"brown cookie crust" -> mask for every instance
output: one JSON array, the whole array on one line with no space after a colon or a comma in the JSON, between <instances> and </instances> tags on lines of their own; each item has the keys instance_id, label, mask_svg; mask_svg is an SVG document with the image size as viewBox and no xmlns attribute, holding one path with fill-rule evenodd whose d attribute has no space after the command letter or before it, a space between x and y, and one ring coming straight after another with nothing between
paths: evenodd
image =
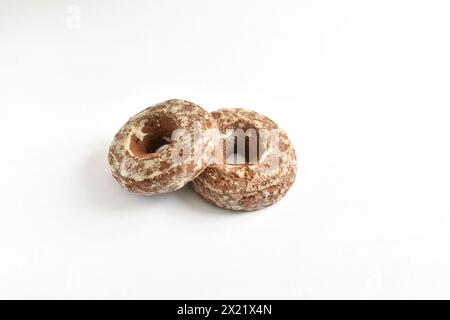
<instances>
[{"instance_id":1,"label":"brown cookie crust","mask_svg":"<svg viewBox=\"0 0 450 320\"><path fill-rule=\"evenodd\" d=\"M210 202L222 208L238 211L251 211L261 209L277 202L283 198L294 182L297 169L297 162L295 150L286 133L282 130L270 119L253 111L242 109L220 109L212 114L222 135L223 143L227 143L230 138L227 134L227 130L239 128L245 130L249 128L255 129L261 133L261 129L270 130L276 130L278 141L278 146L272 136L268 138L264 150L260 150L262 154L256 164L232 164L217 162L207 167L192 183L194 190Z\"/></svg>"},{"instance_id":2,"label":"brown cookie crust","mask_svg":"<svg viewBox=\"0 0 450 320\"><path fill-rule=\"evenodd\" d=\"M210 162L214 148L217 142L216 127L215 121L209 113L197 105L184 100L172 99L147 108L130 119L119 131L115 136L110 146L108 158L113 177L124 187L129 191L146 195L150 195L175 191L179 189L199 175ZM172 132L182 129L190 138L173 137ZM180 160L184 154L184 160ZM180 157L176 157L178 152Z\"/></svg>"}]
</instances>

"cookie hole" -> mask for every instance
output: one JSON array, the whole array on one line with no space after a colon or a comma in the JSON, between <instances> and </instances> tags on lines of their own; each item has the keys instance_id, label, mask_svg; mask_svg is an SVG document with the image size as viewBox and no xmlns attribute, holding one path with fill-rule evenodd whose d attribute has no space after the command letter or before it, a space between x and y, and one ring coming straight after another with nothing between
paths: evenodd
<instances>
[{"instance_id":1,"label":"cookie hole","mask_svg":"<svg viewBox=\"0 0 450 320\"><path fill-rule=\"evenodd\" d=\"M170 143L170 138L165 136L160 136L146 135L141 141L135 136L132 137L130 145L130 151L136 156L142 158L156 153L161 152L167 148Z\"/></svg>"},{"instance_id":2,"label":"cookie hole","mask_svg":"<svg viewBox=\"0 0 450 320\"><path fill-rule=\"evenodd\" d=\"M153 154L162 152L170 145L172 133L176 128L174 121L169 118L163 117L157 117L144 120L146 121L141 132L144 136L141 141L136 135L132 136L130 144L130 151L136 156L142 158L148 157Z\"/></svg>"},{"instance_id":3,"label":"cookie hole","mask_svg":"<svg viewBox=\"0 0 450 320\"><path fill-rule=\"evenodd\" d=\"M154 138L150 136L146 136L143 140L142 143L142 147L145 153L149 154L152 153L156 153L162 151L167 148L167 147L170 143L171 140L170 137L164 137L166 136Z\"/></svg>"},{"instance_id":4,"label":"cookie hole","mask_svg":"<svg viewBox=\"0 0 450 320\"><path fill-rule=\"evenodd\" d=\"M265 144L262 140L259 133L257 129L251 128L246 129L239 129L235 131L234 136L234 143L230 143L227 145L226 152L227 155L226 160L227 164L236 165L246 165L257 164L264 155L266 151Z\"/></svg>"}]
</instances>

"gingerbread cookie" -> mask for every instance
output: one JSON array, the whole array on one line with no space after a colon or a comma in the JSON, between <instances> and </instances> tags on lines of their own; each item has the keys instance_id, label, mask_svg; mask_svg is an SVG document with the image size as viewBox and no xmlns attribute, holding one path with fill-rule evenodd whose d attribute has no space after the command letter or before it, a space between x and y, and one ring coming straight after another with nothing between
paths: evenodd
<instances>
[{"instance_id":1,"label":"gingerbread cookie","mask_svg":"<svg viewBox=\"0 0 450 320\"><path fill-rule=\"evenodd\" d=\"M238 211L251 211L264 208L273 204L283 198L294 182L297 168L297 161L294 147L285 132L279 128L277 124L268 118L253 111L242 109L222 109L212 113L212 114L222 135L222 146L216 154L215 163L207 167L192 183L195 191L208 201L222 208ZM240 152L241 162L236 162L238 156Z\"/></svg>"},{"instance_id":2,"label":"gingerbread cookie","mask_svg":"<svg viewBox=\"0 0 450 320\"><path fill-rule=\"evenodd\" d=\"M217 140L215 121L209 113L197 105L183 100L173 99L155 105L144 110L133 117L119 130L111 144L108 159L113 176L118 182L128 190L132 192L148 195L170 192L179 189L199 175L210 162Z\"/></svg>"}]
</instances>

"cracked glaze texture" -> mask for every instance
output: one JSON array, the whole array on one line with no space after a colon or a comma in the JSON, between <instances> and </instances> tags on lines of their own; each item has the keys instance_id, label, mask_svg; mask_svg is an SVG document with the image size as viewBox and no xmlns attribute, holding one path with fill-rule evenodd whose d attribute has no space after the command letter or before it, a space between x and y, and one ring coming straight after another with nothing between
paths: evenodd
<instances>
[{"instance_id":1,"label":"cracked glaze texture","mask_svg":"<svg viewBox=\"0 0 450 320\"><path fill-rule=\"evenodd\" d=\"M286 133L278 127L276 123L264 116L253 111L242 109L220 109L212 114L222 135L223 143L228 143L230 139L227 130L239 128L246 130L250 128L258 130L262 129L273 130L275 136L268 135L265 143L260 145L259 149L264 149L258 163L254 164L249 163L243 164L229 164L219 161L206 168L198 178L193 181L194 190L209 202L223 208L238 211L251 211L261 209L277 202L283 198L293 184L296 176L297 162L295 150Z\"/></svg>"},{"instance_id":2,"label":"cracked glaze texture","mask_svg":"<svg viewBox=\"0 0 450 320\"><path fill-rule=\"evenodd\" d=\"M217 132L215 122L211 115L199 106L185 100L172 99L147 108L130 119L119 131L115 136L110 147L108 158L113 177L124 187L131 192L148 195L170 192L179 189L198 176L211 161L213 151L217 142ZM173 132L178 129L184 130L185 135L172 136Z\"/></svg>"}]
</instances>

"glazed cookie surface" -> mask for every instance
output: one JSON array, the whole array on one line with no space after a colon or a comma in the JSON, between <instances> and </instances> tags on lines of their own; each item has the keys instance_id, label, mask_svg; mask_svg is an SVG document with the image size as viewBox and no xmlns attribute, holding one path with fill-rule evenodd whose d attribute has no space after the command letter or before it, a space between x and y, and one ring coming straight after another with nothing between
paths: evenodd
<instances>
[{"instance_id":1,"label":"glazed cookie surface","mask_svg":"<svg viewBox=\"0 0 450 320\"><path fill-rule=\"evenodd\" d=\"M216 152L215 163L207 167L192 183L194 190L211 203L223 208L238 211L251 211L261 209L277 202L285 195L294 182L297 169L297 162L295 150L286 133L279 128L277 124L265 116L249 110L241 109L220 109L212 114L222 135L222 141L223 151ZM241 161L236 163L239 139L241 139L241 154ZM257 146L251 147L252 143Z\"/></svg>"},{"instance_id":2,"label":"glazed cookie surface","mask_svg":"<svg viewBox=\"0 0 450 320\"><path fill-rule=\"evenodd\" d=\"M119 131L114 137L109 150L108 159L113 177L124 187L129 191L146 195L150 195L175 191L191 181L200 174L210 162L217 140L215 121L209 113L197 105L184 100L173 99L157 104L146 109L131 118Z\"/></svg>"}]
</instances>

